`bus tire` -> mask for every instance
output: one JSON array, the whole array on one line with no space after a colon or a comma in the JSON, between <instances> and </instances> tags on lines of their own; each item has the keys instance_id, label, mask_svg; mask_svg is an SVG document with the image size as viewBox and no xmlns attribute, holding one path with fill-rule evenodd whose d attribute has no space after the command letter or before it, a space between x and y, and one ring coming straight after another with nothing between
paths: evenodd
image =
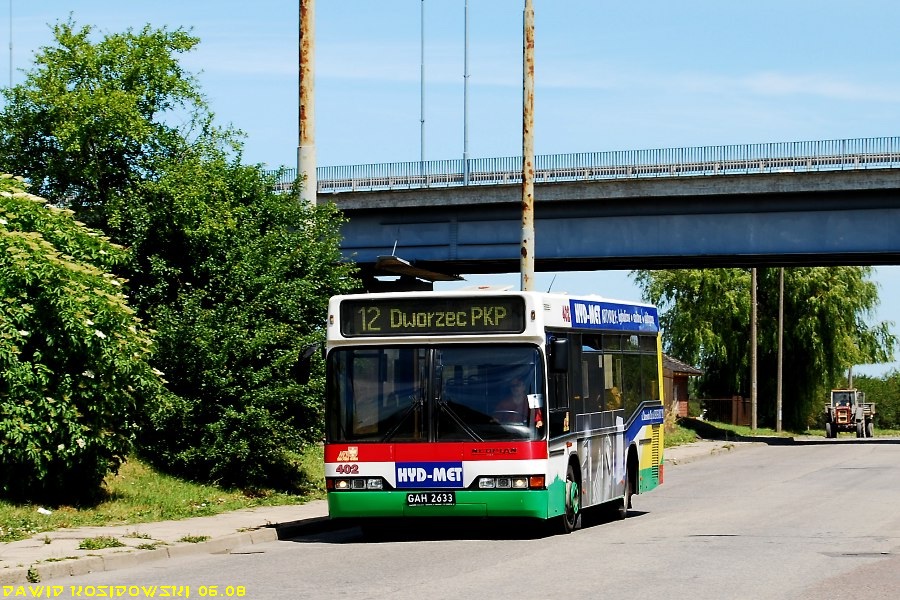
<instances>
[{"instance_id":1,"label":"bus tire","mask_svg":"<svg viewBox=\"0 0 900 600\"><path fill-rule=\"evenodd\" d=\"M633 445L629 450L626 465L626 481L624 503L625 510L632 508L632 499L636 492L636 484L638 480L638 461L636 448Z\"/></svg>"},{"instance_id":2,"label":"bus tire","mask_svg":"<svg viewBox=\"0 0 900 600\"><path fill-rule=\"evenodd\" d=\"M631 507L632 487L632 476L626 469L624 496L620 504L617 505L616 517L620 520L625 519L628 513L628 509Z\"/></svg>"},{"instance_id":3,"label":"bus tire","mask_svg":"<svg viewBox=\"0 0 900 600\"><path fill-rule=\"evenodd\" d=\"M571 462L567 468L565 487L565 511L562 517L562 532L567 534L572 532L580 525L581 513L581 493L580 482L576 474L576 470Z\"/></svg>"}]
</instances>

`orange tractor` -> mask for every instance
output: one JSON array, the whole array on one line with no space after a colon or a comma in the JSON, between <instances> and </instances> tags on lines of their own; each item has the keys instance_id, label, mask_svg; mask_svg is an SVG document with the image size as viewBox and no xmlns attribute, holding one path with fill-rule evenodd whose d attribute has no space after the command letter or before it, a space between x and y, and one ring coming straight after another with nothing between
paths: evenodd
<instances>
[{"instance_id":1,"label":"orange tractor","mask_svg":"<svg viewBox=\"0 0 900 600\"><path fill-rule=\"evenodd\" d=\"M836 438L840 431L855 431L858 438L873 437L874 432L873 418L875 414L875 404L865 402L865 393L856 389L836 389L831 391L830 402L825 405L825 435L829 438Z\"/></svg>"}]
</instances>

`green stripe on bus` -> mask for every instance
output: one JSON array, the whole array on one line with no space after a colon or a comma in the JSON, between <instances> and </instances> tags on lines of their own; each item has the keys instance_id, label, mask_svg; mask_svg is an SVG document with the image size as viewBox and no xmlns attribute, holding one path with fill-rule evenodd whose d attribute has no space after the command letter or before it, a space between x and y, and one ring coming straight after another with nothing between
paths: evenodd
<instances>
[{"instance_id":1,"label":"green stripe on bus","mask_svg":"<svg viewBox=\"0 0 900 600\"><path fill-rule=\"evenodd\" d=\"M655 489L659 485L658 468L652 468L641 469L639 473L639 491L642 493Z\"/></svg>"},{"instance_id":2,"label":"green stripe on bus","mask_svg":"<svg viewBox=\"0 0 900 600\"><path fill-rule=\"evenodd\" d=\"M548 515L548 490L531 490L525 491L511 490L493 491L471 490L456 491L456 504L447 506L406 506L407 492L391 491L370 491L331 492L327 495L330 518L399 517L403 516L416 517L522 517L546 519Z\"/></svg>"}]
</instances>

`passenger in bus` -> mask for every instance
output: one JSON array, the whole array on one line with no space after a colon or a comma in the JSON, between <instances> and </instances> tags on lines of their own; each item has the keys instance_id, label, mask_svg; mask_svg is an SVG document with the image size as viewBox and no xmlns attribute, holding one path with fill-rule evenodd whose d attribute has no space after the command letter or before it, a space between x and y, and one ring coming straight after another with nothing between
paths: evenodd
<instances>
[{"instance_id":1,"label":"passenger in bus","mask_svg":"<svg viewBox=\"0 0 900 600\"><path fill-rule=\"evenodd\" d=\"M495 406L494 413L494 418L502 423L523 423L527 421L529 407L527 397L527 388L523 381L519 378L514 378L511 382L508 394Z\"/></svg>"},{"instance_id":2,"label":"passenger in bus","mask_svg":"<svg viewBox=\"0 0 900 600\"><path fill-rule=\"evenodd\" d=\"M606 390L606 403L605 410L616 410L622 408L622 396L620 390L615 386Z\"/></svg>"}]
</instances>

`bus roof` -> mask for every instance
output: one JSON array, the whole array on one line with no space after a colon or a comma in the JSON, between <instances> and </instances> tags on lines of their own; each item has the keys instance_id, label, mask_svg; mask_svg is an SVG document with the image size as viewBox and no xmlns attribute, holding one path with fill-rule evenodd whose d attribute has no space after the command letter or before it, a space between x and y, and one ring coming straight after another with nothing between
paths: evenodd
<instances>
[{"instance_id":1,"label":"bus roof","mask_svg":"<svg viewBox=\"0 0 900 600\"><path fill-rule=\"evenodd\" d=\"M373 292L369 293L350 294L334 297L338 299L360 299L370 297L435 297L464 295L468 296L489 295L510 295L529 296L544 299L555 299L560 300L579 299L610 302L618 304L649 307L655 307L655 305L641 301L616 298L594 294L570 294L566 292L546 292L513 290L508 286L469 286L456 289L436 291Z\"/></svg>"},{"instance_id":2,"label":"bus roof","mask_svg":"<svg viewBox=\"0 0 900 600\"><path fill-rule=\"evenodd\" d=\"M434 336L529 336L542 340L547 328L625 332L660 333L657 308L649 303L619 300L596 295L570 295L563 293L528 292L491 289L463 289L448 291L385 292L336 296L330 300L328 339Z\"/></svg>"}]
</instances>

